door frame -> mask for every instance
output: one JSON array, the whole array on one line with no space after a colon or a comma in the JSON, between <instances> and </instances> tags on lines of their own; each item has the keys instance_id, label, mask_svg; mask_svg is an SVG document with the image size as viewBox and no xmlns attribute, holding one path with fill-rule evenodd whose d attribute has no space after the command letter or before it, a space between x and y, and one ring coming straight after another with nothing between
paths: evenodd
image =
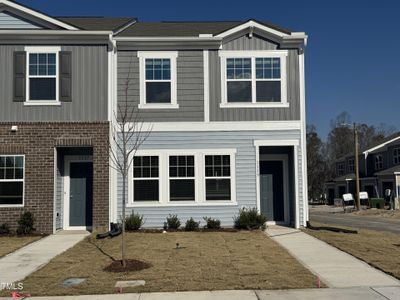
<instances>
[{"instance_id":1,"label":"door frame","mask_svg":"<svg viewBox=\"0 0 400 300\"><path fill-rule=\"evenodd\" d=\"M284 217L284 221L267 221L267 224L272 225L278 224L281 225L289 225L290 223L290 214L289 205L290 207L289 198L289 174L288 164L289 158L287 154L263 154L265 155L260 155L260 162L267 161L280 161L284 164L282 165L283 169L283 185ZM260 197L261 199L261 194Z\"/></svg>"},{"instance_id":2,"label":"door frame","mask_svg":"<svg viewBox=\"0 0 400 300\"><path fill-rule=\"evenodd\" d=\"M64 184L63 189L64 187L63 208L63 230L92 230L91 226L70 226L69 222L70 204L70 167L71 163L82 163L86 162L89 163L93 163L93 159L92 155L65 155L64 158L64 174L63 178Z\"/></svg>"},{"instance_id":3,"label":"door frame","mask_svg":"<svg viewBox=\"0 0 400 300\"><path fill-rule=\"evenodd\" d=\"M295 201L294 206L294 222L295 228L300 228L300 210L299 187L299 183L298 179L299 171L299 161L298 149L300 144L299 140L296 139L292 140L254 140L256 156L256 206L259 213L261 209L260 180L260 147L269 146L293 146L293 160L294 168L293 166L294 176L294 197ZM308 200L303 199L303 215L304 223L305 225L306 217L305 213L306 205L306 201ZM304 163L303 166L304 169ZM303 181L304 184L304 178Z\"/></svg>"}]
</instances>

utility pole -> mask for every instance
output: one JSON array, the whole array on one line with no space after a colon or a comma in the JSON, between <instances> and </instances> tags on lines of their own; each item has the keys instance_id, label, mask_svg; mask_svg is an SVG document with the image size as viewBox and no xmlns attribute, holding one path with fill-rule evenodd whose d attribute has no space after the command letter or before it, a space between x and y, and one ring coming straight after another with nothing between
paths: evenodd
<instances>
[{"instance_id":1,"label":"utility pole","mask_svg":"<svg viewBox=\"0 0 400 300\"><path fill-rule=\"evenodd\" d=\"M359 158L358 151L359 153L358 137L358 133L356 123L354 123L354 142L355 150L354 148L355 158L355 166L356 186L356 206L357 210L360 210L360 193L359 174Z\"/></svg>"}]
</instances>

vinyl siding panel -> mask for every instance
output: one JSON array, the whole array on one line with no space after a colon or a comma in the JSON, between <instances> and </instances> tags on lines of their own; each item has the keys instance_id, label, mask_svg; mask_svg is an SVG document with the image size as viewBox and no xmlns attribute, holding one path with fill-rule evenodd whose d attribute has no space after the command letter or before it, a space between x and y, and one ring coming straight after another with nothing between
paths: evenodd
<instances>
[{"instance_id":1,"label":"vinyl siding panel","mask_svg":"<svg viewBox=\"0 0 400 300\"><path fill-rule=\"evenodd\" d=\"M41 29L41 27L22 19L4 12L0 12L0 29Z\"/></svg>"},{"instance_id":2,"label":"vinyl siding panel","mask_svg":"<svg viewBox=\"0 0 400 300\"><path fill-rule=\"evenodd\" d=\"M259 121L263 120L274 121L300 120L300 102L299 69L299 60L297 50L290 48L287 60L287 96L289 108L220 108L221 98L221 66L218 51L212 50L209 55L210 59L209 63L210 77L210 121ZM274 50L278 48L277 44L256 36L250 39L246 36L242 36L223 45L223 50Z\"/></svg>"},{"instance_id":3,"label":"vinyl siding panel","mask_svg":"<svg viewBox=\"0 0 400 300\"><path fill-rule=\"evenodd\" d=\"M177 61L177 102L179 105L179 109L140 109L140 115L143 120L148 122L189 121L204 121L204 87L203 64L203 51L179 51ZM124 103L127 95L127 102L129 107L137 107L140 102L139 83L139 61L136 51L122 51L118 53L118 99L119 103Z\"/></svg>"},{"instance_id":4,"label":"vinyl siding panel","mask_svg":"<svg viewBox=\"0 0 400 300\"><path fill-rule=\"evenodd\" d=\"M191 217L199 221L204 225L203 217L207 216L220 219L223 226L233 226L233 218L241 207L256 207L256 154L254 144L254 140L283 139L300 139L300 131L264 132L258 131L234 132L152 132L140 149L210 149L236 149L236 193L237 205L233 206L195 206L163 207L159 206L147 208L141 207L127 208L127 215L133 212L143 214L146 220L145 227L162 227L166 217L170 214L177 214L181 220L182 224ZM302 218L304 214L303 209L303 201L301 189L303 182L301 174L301 150L299 146L299 152L294 154L298 156L298 165L299 173L297 178L299 182L300 216ZM118 202L117 209L117 217L121 216L122 208L122 178L119 176L117 187Z\"/></svg>"},{"instance_id":5,"label":"vinyl siding panel","mask_svg":"<svg viewBox=\"0 0 400 300\"><path fill-rule=\"evenodd\" d=\"M0 45L0 87L0 104L2 108L0 111L0 121L98 121L107 120L108 78L108 71L107 50L106 46L62 46L61 51L72 51L72 102L64 102L59 106L25 106L23 102L13 102L13 80L12 76L13 64L13 55L14 51L24 51L24 46Z\"/></svg>"}]
</instances>

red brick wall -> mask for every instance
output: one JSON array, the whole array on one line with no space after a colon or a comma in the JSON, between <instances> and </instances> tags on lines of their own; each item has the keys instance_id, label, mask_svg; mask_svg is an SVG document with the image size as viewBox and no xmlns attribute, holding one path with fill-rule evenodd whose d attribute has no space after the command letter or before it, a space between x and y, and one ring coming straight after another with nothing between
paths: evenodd
<instances>
[{"instance_id":1,"label":"red brick wall","mask_svg":"<svg viewBox=\"0 0 400 300\"><path fill-rule=\"evenodd\" d=\"M39 233L53 233L54 193L54 151L55 147L81 146L93 148L93 225L94 229L102 230L109 227L109 150L108 146L109 136L109 122L83 123L79 122L61 123L54 122L50 123L15 123L0 123L0 154L25 154L25 195L23 208L5 208L0 206L0 224L8 223L12 229L16 229L19 217L23 211L31 211L36 219L35 227ZM18 132L11 132L11 125L18 125Z\"/></svg>"}]
</instances>

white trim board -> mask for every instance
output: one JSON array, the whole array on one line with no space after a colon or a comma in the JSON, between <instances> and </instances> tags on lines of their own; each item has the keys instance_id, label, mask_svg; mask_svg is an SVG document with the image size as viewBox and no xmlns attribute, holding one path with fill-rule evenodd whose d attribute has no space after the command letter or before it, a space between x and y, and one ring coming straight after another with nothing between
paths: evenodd
<instances>
[{"instance_id":1,"label":"white trim board","mask_svg":"<svg viewBox=\"0 0 400 300\"><path fill-rule=\"evenodd\" d=\"M63 230L85 230L90 229L90 227L82 226L69 226L70 191L70 164L76 162L93 162L93 157L90 155L65 155L64 158L64 174L62 175L64 182L64 186L63 184L64 189L63 210Z\"/></svg>"},{"instance_id":2,"label":"white trim board","mask_svg":"<svg viewBox=\"0 0 400 300\"><path fill-rule=\"evenodd\" d=\"M78 28L63 22L37 11L21 5L13 1L4 0L0 0L0 5L3 4L25 13L42 20L52 24L68 30L78 30Z\"/></svg>"},{"instance_id":3,"label":"white trim board","mask_svg":"<svg viewBox=\"0 0 400 300\"><path fill-rule=\"evenodd\" d=\"M153 132L163 132L170 131L183 132L206 131L275 131L294 130L298 131L302 128L301 121L242 121L238 122L165 122L154 122L156 123L146 122L143 123L143 131L150 130ZM128 123L127 127L133 125Z\"/></svg>"}]
</instances>

